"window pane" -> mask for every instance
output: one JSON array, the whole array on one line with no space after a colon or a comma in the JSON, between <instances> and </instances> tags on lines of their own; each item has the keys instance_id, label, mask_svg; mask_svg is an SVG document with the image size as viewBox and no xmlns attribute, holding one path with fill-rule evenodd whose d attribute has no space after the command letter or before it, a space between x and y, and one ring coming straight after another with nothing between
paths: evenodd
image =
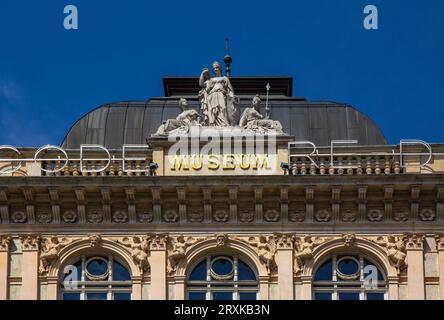
<instances>
[{"instance_id":1,"label":"window pane","mask_svg":"<svg viewBox=\"0 0 444 320\"><path fill-rule=\"evenodd\" d=\"M333 261L329 260L319 267L319 268L316 272L314 279L314 281L331 281L333 276L332 267L332 262Z\"/></svg>"},{"instance_id":2,"label":"window pane","mask_svg":"<svg viewBox=\"0 0 444 320\"><path fill-rule=\"evenodd\" d=\"M206 300L206 293L204 292L189 292L188 295L188 299L191 300Z\"/></svg>"},{"instance_id":3,"label":"window pane","mask_svg":"<svg viewBox=\"0 0 444 320\"><path fill-rule=\"evenodd\" d=\"M384 300L384 293L377 293L371 292L373 293L367 293L367 300Z\"/></svg>"},{"instance_id":4,"label":"window pane","mask_svg":"<svg viewBox=\"0 0 444 320\"><path fill-rule=\"evenodd\" d=\"M206 260L204 260L198 264L195 268L190 275L189 280L193 281L194 280L201 280L205 281L206 280L207 272L206 264Z\"/></svg>"},{"instance_id":5,"label":"window pane","mask_svg":"<svg viewBox=\"0 0 444 320\"><path fill-rule=\"evenodd\" d=\"M345 259L338 262L338 269L342 274L347 275L352 275L357 273L359 269L359 265L354 260L350 259Z\"/></svg>"},{"instance_id":6,"label":"window pane","mask_svg":"<svg viewBox=\"0 0 444 320\"><path fill-rule=\"evenodd\" d=\"M360 300L359 297L359 292L339 292L339 300Z\"/></svg>"},{"instance_id":7,"label":"window pane","mask_svg":"<svg viewBox=\"0 0 444 320\"><path fill-rule=\"evenodd\" d=\"M131 276L129 272L123 265L116 261L113 261L113 277L112 277L114 281L127 281L131 280Z\"/></svg>"},{"instance_id":8,"label":"window pane","mask_svg":"<svg viewBox=\"0 0 444 320\"><path fill-rule=\"evenodd\" d=\"M218 275L225 276L230 274L233 270L233 265L231 261L227 259L216 259L212 264L212 271Z\"/></svg>"},{"instance_id":9,"label":"window pane","mask_svg":"<svg viewBox=\"0 0 444 320\"><path fill-rule=\"evenodd\" d=\"M64 292L63 295L63 300L80 300L80 292Z\"/></svg>"},{"instance_id":10,"label":"window pane","mask_svg":"<svg viewBox=\"0 0 444 320\"><path fill-rule=\"evenodd\" d=\"M245 263L240 260L238 262L238 279L242 281L243 280L256 280L256 276L252 269Z\"/></svg>"},{"instance_id":11,"label":"window pane","mask_svg":"<svg viewBox=\"0 0 444 320\"><path fill-rule=\"evenodd\" d=\"M332 293L326 292L315 292L315 295L314 300L332 300Z\"/></svg>"},{"instance_id":12,"label":"window pane","mask_svg":"<svg viewBox=\"0 0 444 320\"><path fill-rule=\"evenodd\" d=\"M89 273L94 276L101 276L105 274L108 270L108 262L100 259L94 259L88 263L87 267L86 267Z\"/></svg>"},{"instance_id":13,"label":"window pane","mask_svg":"<svg viewBox=\"0 0 444 320\"><path fill-rule=\"evenodd\" d=\"M257 300L257 293L255 292L240 292L239 295L239 299L242 300Z\"/></svg>"},{"instance_id":14,"label":"window pane","mask_svg":"<svg viewBox=\"0 0 444 320\"><path fill-rule=\"evenodd\" d=\"M87 300L107 300L107 293L105 292L88 292L87 295Z\"/></svg>"},{"instance_id":15,"label":"window pane","mask_svg":"<svg viewBox=\"0 0 444 320\"><path fill-rule=\"evenodd\" d=\"M233 293L231 292L212 292L213 300L233 300Z\"/></svg>"},{"instance_id":16,"label":"window pane","mask_svg":"<svg viewBox=\"0 0 444 320\"><path fill-rule=\"evenodd\" d=\"M131 293L122 293L124 292L120 293L120 292L118 293L114 293L113 296L114 300L131 300Z\"/></svg>"}]
</instances>

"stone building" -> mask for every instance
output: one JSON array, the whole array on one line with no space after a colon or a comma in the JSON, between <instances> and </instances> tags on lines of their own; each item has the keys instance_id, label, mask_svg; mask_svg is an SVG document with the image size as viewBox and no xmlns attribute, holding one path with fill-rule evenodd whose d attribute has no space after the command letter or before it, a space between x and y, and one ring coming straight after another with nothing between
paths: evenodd
<instances>
[{"instance_id":1,"label":"stone building","mask_svg":"<svg viewBox=\"0 0 444 320\"><path fill-rule=\"evenodd\" d=\"M144 101L129 101L102 105L75 122L59 147L33 148L1 147L0 155L0 299L134 299L250 299L335 299L367 299L371 300L444 299L444 145L410 141L388 146L383 134L373 121L352 106L331 102L312 102L292 95L292 77L224 77L216 71L214 76L163 78L165 95ZM258 117L242 129L237 122L247 108ZM257 93L266 105L260 111L250 104ZM171 151L178 145L187 151L178 154ZM211 139L213 149L204 151Z\"/></svg>"}]
</instances>

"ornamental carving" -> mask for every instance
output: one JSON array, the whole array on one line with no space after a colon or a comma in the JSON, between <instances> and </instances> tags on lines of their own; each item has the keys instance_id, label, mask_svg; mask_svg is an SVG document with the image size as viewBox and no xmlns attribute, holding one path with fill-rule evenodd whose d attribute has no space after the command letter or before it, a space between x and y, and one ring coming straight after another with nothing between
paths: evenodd
<instances>
[{"instance_id":1,"label":"ornamental carving","mask_svg":"<svg viewBox=\"0 0 444 320\"><path fill-rule=\"evenodd\" d=\"M91 223L101 223L103 220L103 213L100 211L94 210L96 211L89 212L87 218L88 222Z\"/></svg>"},{"instance_id":2,"label":"ornamental carving","mask_svg":"<svg viewBox=\"0 0 444 320\"><path fill-rule=\"evenodd\" d=\"M197 222L202 222L204 217L202 211L195 210L189 213L189 221L192 222L196 223Z\"/></svg>"},{"instance_id":3,"label":"ornamental carving","mask_svg":"<svg viewBox=\"0 0 444 320\"><path fill-rule=\"evenodd\" d=\"M319 222L329 222L331 219L331 214L328 210L324 209L322 210L318 210L315 215L315 220Z\"/></svg>"},{"instance_id":4,"label":"ornamental carving","mask_svg":"<svg viewBox=\"0 0 444 320\"><path fill-rule=\"evenodd\" d=\"M229 215L227 211L223 209L218 209L220 210L216 210L213 216L215 221L218 222L227 222L229 219Z\"/></svg>"},{"instance_id":5,"label":"ornamental carving","mask_svg":"<svg viewBox=\"0 0 444 320\"><path fill-rule=\"evenodd\" d=\"M166 234L157 234L151 236L150 247L150 249L151 251L156 250L166 250L168 238L170 237Z\"/></svg>"},{"instance_id":6,"label":"ornamental carving","mask_svg":"<svg viewBox=\"0 0 444 320\"><path fill-rule=\"evenodd\" d=\"M228 235L226 234L217 234L215 235L216 241L216 246L219 247L225 246L228 240Z\"/></svg>"},{"instance_id":7,"label":"ornamental carving","mask_svg":"<svg viewBox=\"0 0 444 320\"><path fill-rule=\"evenodd\" d=\"M92 234L88 236L88 239L90 243L90 247L97 247L101 245L101 241L102 241L101 235L97 234Z\"/></svg>"},{"instance_id":8,"label":"ornamental carving","mask_svg":"<svg viewBox=\"0 0 444 320\"><path fill-rule=\"evenodd\" d=\"M269 275L277 271L277 265L275 260L275 256L277 249L275 236L258 236L256 237L252 237L248 238L248 243L256 248L256 249L260 262L265 265L266 268Z\"/></svg>"},{"instance_id":9,"label":"ornamental carving","mask_svg":"<svg viewBox=\"0 0 444 320\"><path fill-rule=\"evenodd\" d=\"M58 237L52 237L48 238L42 239L41 246L39 273L42 275L47 273L50 265L58 258L59 251L64 247L74 241L66 238L59 239Z\"/></svg>"},{"instance_id":10,"label":"ornamental carving","mask_svg":"<svg viewBox=\"0 0 444 320\"><path fill-rule=\"evenodd\" d=\"M122 210L118 210L113 213L113 221L117 223L126 223L128 220L128 216L127 212L126 212Z\"/></svg>"},{"instance_id":11,"label":"ornamental carving","mask_svg":"<svg viewBox=\"0 0 444 320\"><path fill-rule=\"evenodd\" d=\"M26 235L21 237L22 243L22 250L25 251L37 251L39 248L41 237L38 235Z\"/></svg>"},{"instance_id":12,"label":"ornamental carving","mask_svg":"<svg viewBox=\"0 0 444 320\"><path fill-rule=\"evenodd\" d=\"M75 223L77 221L78 217L77 213L74 211L70 210L63 212L62 218L65 223Z\"/></svg>"},{"instance_id":13,"label":"ornamental carving","mask_svg":"<svg viewBox=\"0 0 444 320\"><path fill-rule=\"evenodd\" d=\"M244 223L251 222L254 220L254 212L249 210L244 210L239 212L239 220Z\"/></svg>"},{"instance_id":14,"label":"ornamental carving","mask_svg":"<svg viewBox=\"0 0 444 320\"><path fill-rule=\"evenodd\" d=\"M352 222L356 221L356 212L350 209L346 209L342 214L342 221L345 222Z\"/></svg>"},{"instance_id":15,"label":"ornamental carving","mask_svg":"<svg viewBox=\"0 0 444 320\"><path fill-rule=\"evenodd\" d=\"M313 252L314 248L325 241L325 240L319 237L315 237L308 235L309 236L299 237L295 238L295 243L294 266L294 273L298 273L302 272L303 268L307 261L311 260L313 257Z\"/></svg>"},{"instance_id":16,"label":"ornamental carving","mask_svg":"<svg viewBox=\"0 0 444 320\"><path fill-rule=\"evenodd\" d=\"M435 211L431 209L422 209L419 215L420 220L423 221L434 221L436 217Z\"/></svg>"},{"instance_id":17,"label":"ornamental carving","mask_svg":"<svg viewBox=\"0 0 444 320\"><path fill-rule=\"evenodd\" d=\"M179 217L178 213L174 210L170 209L172 210L166 210L163 216L164 220L167 222L172 223L177 222Z\"/></svg>"},{"instance_id":18,"label":"ornamental carving","mask_svg":"<svg viewBox=\"0 0 444 320\"><path fill-rule=\"evenodd\" d=\"M150 252L150 238L147 236L140 237L134 236L132 237L125 237L117 240L117 242L125 246L130 248L131 256L134 262L139 268L142 273L149 271L149 264L148 259Z\"/></svg>"},{"instance_id":19,"label":"ornamental carving","mask_svg":"<svg viewBox=\"0 0 444 320\"><path fill-rule=\"evenodd\" d=\"M0 235L0 251L9 251L9 247L12 240L11 236L7 235Z\"/></svg>"},{"instance_id":20,"label":"ornamental carving","mask_svg":"<svg viewBox=\"0 0 444 320\"><path fill-rule=\"evenodd\" d=\"M275 222L279 221L280 217L280 214L278 210L272 209L270 209L265 211L264 216L265 221L270 222Z\"/></svg>"},{"instance_id":21,"label":"ornamental carving","mask_svg":"<svg viewBox=\"0 0 444 320\"><path fill-rule=\"evenodd\" d=\"M12 213L11 218L12 222L15 223L25 223L27 221L27 217L25 213L22 211L16 211Z\"/></svg>"},{"instance_id":22,"label":"ornamental carving","mask_svg":"<svg viewBox=\"0 0 444 320\"><path fill-rule=\"evenodd\" d=\"M369 221L374 222L379 222L383 220L383 214L381 210L377 209L370 209L367 215Z\"/></svg>"},{"instance_id":23,"label":"ornamental carving","mask_svg":"<svg viewBox=\"0 0 444 320\"><path fill-rule=\"evenodd\" d=\"M407 266L405 261L406 259L406 240L407 240L405 236L395 236L392 235L388 236L381 236L376 239L375 242L380 245L386 248L388 258L390 262L398 271L398 273L406 269Z\"/></svg>"},{"instance_id":24,"label":"ornamental carving","mask_svg":"<svg viewBox=\"0 0 444 320\"><path fill-rule=\"evenodd\" d=\"M407 249L420 249L422 250L423 248L425 237L424 235L420 234L407 234L405 235L407 240L406 243Z\"/></svg>"},{"instance_id":25,"label":"ornamental carving","mask_svg":"<svg viewBox=\"0 0 444 320\"><path fill-rule=\"evenodd\" d=\"M294 238L294 234L280 234L276 233L274 236L276 244L277 249L293 249L293 245L295 237Z\"/></svg>"},{"instance_id":26,"label":"ornamental carving","mask_svg":"<svg viewBox=\"0 0 444 320\"><path fill-rule=\"evenodd\" d=\"M171 238L170 240L168 254L167 266L167 270L168 274L172 274L176 272L177 266L181 260L185 258L185 255L187 248L196 243L199 239L191 237L177 236L179 237Z\"/></svg>"},{"instance_id":27,"label":"ornamental carving","mask_svg":"<svg viewBox=\"0 0 444 320\"><path fill-rule=\"evenodd\" d=\"M404 222L408 220L408 212L405 210L398 210L393 213L393 219L398 222Z\"/></svg>"},{"instance_id":28,"label":"ornamental carving","mask_svg":"<svg viewBox=\"0 0 444 320\"><path fill-rule=\"evenodd\" d=\"M343 242L345 247L351 247L355 245L356 237L356 235L354 234L343 234L342 237Z\"/></svg>"},{"instance_id":29,"label":"ornamental carving","mask_svg":"<svg viewBox=\"0 0 444 320\"><path fill-rule=\"evenodd\" d=\"M152 212L145 212L138 214L138 221L141 223L151 223L153 220L154 216Z\"/></svg>"},{"instance_id":30,"label":"ornamental carving","mask_svg":"<svg viewBox=\"0 0 444 320\"><path fill-rule=\"evenodd\" d=\"M52 219L52 217L50 213L46 212L42 213L38 213L36 219L38 223L42 224L46 224L51 223Z\"/></svg>"},{"instance_id":31,"label":"ornamental carving","mask_svg":"<svg viewBox=\"0 0 444 320\"><path fill-rule=\"evenodd\" d=\"M303 210L297 210L289 213L289 220L292 222L303 222L305 219L305 211Z\"/></svg>"},{"instance_id":32,"label":"ornamental carving","mask_svg":"<svg viewBox=\"0 0 444 320\"><path fill-rule=\"evenodd\" d=\"M439 252L440 251L444 250L444 234L437 234L436 236L435 234L436 248Z\"/></svg>"}]
</instances>

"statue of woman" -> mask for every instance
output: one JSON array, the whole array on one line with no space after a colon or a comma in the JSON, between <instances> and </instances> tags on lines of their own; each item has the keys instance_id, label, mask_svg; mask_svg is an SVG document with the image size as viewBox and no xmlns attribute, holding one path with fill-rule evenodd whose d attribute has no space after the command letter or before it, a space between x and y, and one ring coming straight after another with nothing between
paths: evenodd
<instances>
[{"instance_id":1,"label":"statue of woman","mask_svg":"<svg viewBox=\"0 0 444 320\"><path fill-rule=\"evenodd\" d=\"M228 77L222 75L222 70L220 65L218 62L214 62L212 66L214 74L210 79L209 70L205 68L202 72L200 78L199 83L202 89L199 93L199 98L202 104L202 112L204 116L204 125L213 126L234 126L238 124L240 112L239 109L239 100L235 95L229 79Z\"/></svg>"}]
</instances>

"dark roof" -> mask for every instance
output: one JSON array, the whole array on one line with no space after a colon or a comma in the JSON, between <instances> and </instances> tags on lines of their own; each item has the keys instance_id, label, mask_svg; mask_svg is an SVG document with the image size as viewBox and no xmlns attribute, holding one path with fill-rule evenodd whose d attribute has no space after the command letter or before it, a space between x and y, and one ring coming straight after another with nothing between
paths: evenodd
<instances>
[{"instance_id":1,"label":"dark roof","mask_svg":"<svg viewBox=\"0 0 444 320\"><path fill-rule=\"evenodd\" d=\"M99 144L111 149L120 149L123 144L143 144L148 137L155 133L163 120L174 118L179 114L178 98L154 98L148 101L136 101L112 103L103 105L90 112L77 121L71 128L62 143L62 148L77 149L82 144ZM308 140L319 146L328 146L331 140L342 140L357 139L360 145L383 145L387 143L382 133L375 123L365 115L351 106L332 102L309 102L291 98L270 97L269 103L272 111L271 118L280 121L285 132L295 137L296 140ZM242 97L241 104L242 110L251 103L251 97ZM189 99L189 106L198 110L199 102L195 99Z\"/></svg>"}]
</instances>

